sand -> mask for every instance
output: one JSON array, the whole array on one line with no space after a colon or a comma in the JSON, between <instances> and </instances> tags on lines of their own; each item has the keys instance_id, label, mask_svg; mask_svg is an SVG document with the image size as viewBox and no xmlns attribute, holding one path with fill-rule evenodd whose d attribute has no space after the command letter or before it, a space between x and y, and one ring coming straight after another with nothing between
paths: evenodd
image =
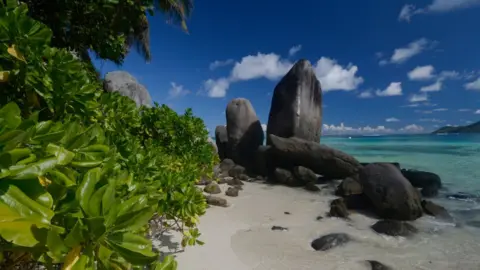
<instances>
[{"instance_id":1,"label":"sand","mask_svg":"<svg viewBox=\"0 0 480 270\"><path fill-rule=\"evenodd\" d=\"M344 269L353 270L370 269L364 260L377 260L396 269L406 270L411 269L480 269L480 231L474 228L462 227L440 222L431 217L424 217L412 223L422 231L411 239L383 236L371 231L370 226L375 223L376 219L360 214L352 214L349 221L337 218L329 218L326 214L329 209L329 202L335 198L332 194L332 188L325 187L321 192L313 193L302 189L261 183L245 183L244 189L238 197L225 197L231 205L227 208L211 206L200 220L199 229L202 234L200 239L206 242L203 246L187 247L184 252L178 246L180 236L173 234L163 239L163 246L161 250L169 254L174 254L179 264L178 270L257 270ZM349 244L326 251L314 251L310 245L311 241L326 234L339 232L348 233L353 239ZM287 227L289 231L271 231L273 225ZM221 185L223 192L227 189L227 185ZM323 218L316 220L320 214Z\"/></svg>"}]
</instances>

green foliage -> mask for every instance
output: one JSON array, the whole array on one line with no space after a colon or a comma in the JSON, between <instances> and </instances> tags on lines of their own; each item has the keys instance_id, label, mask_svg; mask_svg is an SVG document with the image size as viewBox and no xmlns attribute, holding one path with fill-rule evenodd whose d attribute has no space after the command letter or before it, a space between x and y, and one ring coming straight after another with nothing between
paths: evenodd
<instances>
[{"instance_id":1,"label":"green foliage","mask_svg":"<svg viewBox=\"0 0 480 270\"><path fill-rule=\"evenodd\" d=\"M213 165L218 161L207 139L208 134L202 120L193 116L190 109L181 116L166 106L137 107L133 101L116 93L104 93L87 65L67 50L50 47L51 29L29 17L26 5L9 0L0 2L0 255L0 269L15 267L27 263L38 262L48 266L59 263L66 269L138 269L147 265L152 269L176 269L176 262L169 256L161 264L146 235L152 219L161 226L161 230L175 229L184 233L182 246L204 244L197 238L201 235L196 227L198 217L205 212L206 204L203 194L194 185L200 177L211 174ZM113 4L119 1L104 1Z\"/></svg>"}]
</instances>

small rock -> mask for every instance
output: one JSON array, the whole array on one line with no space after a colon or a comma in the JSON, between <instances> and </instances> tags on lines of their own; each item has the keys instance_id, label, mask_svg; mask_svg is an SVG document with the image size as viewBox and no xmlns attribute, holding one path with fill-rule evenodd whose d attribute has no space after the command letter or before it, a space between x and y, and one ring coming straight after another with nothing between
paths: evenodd
<instances>
[{"instance_id":1,"label":"small rock","mask_svg":"<svg viewBox=\"0 0 480 270\"><path fill-rule=\"evenodd\" d=\"M293 168L293 173L295 178L300 182L304 184L311 183L316 183L317 179L317 177L315 173L311 170L305 167L301 166L297 166Z\"/></svg>"},{"instance_id":2,"label":"small rock","mask_svg":"<svg viewBox=\"0 0 480 270\"><path fill-rule=\"evenodd\" d=\"M275 180L279 183L290 186L298 186L298 182L295 178L293 174L288 170L281 168L276 168L274 172L274 174Z\"/></svg>"},{"instance_id":3,"label":"small rock","mask_svg":"<svg viewBox=\"0 0 480 270\"><path fill-rule=\"evenodd\" d=\"M318 221L323 219L323 217L321 216L317 216L316 219Z\"/></svg>"},{"instance_id":4,"label":"small rock","mask_svg":"<svg viewBox=\"0 0 480 270\"><path fill-rule=\"evenodd\" d=\"M337 188L335 194L338 196L343 196L341 197L352 195L361 194L363 193L363 189L361 185L357 180L352 177L349 177L342 181L342 182Z\"/></svg>"},{"instance_id":5,"label":"small rock","mask_svg":"<svg viewBox=\"0 0 480 270\"><path fill-rule=\"evenodd\" d=\"M330 217L337 217L344 218L348 218L349 214L347 208L343 199L341 198L340 198L332 201L330 205L331 206L329 214Z\"/></svg>"},{"instance_id":6,"label":"small rock","mask_svg":"<svg viewBox=\"0 0 480 270\"><path fill-rule=\"evenodd\" d=\"M228 171L228 175L232 177L237 178L241 175L245 173L245 169L244 167L239 165L236 165Z\"/></svg>"},{"instance_id":7,"label":"small rock","mask_svg":"<svg viewBox=\"0 0 480 270\"><path fill-rule=\"evenodd\" d=\"M222 161L219 166L221 171L226 173L235 166L235 164L233 160L227 158Z\"/></svg>"},{"instance_id":8,"label":"small rock","mask_svg":"<svg viewBox=\"0 0 480 270\"><path fill-rule=\"evenodd\" d=\"M275 230L273 231L277 230L284 231L288 231L288 228L279 226L272 226L271 230Z\"/></svg>"},{"instance_id":9,"label":"small rock","mask_svg":"<svg viewBox=\"0 0 480 270\"><path fill-rule=\"evenodd\" d=\"M219 183L217 184L223 184L227 183L227 180L225 179L230 178L232 177L221 177L223 178L219 178L217 182Z\"/></svg>"},{"instance_id":10,"label":"small rock","mask_svg":"<svg viewBox=\"0 0 480 270\"><path fill-rule=\"evenodd\" d=\"M347 196L343 198L345 203L347 207L347 209L354 210L361 210L370 209L373 207L371 203L367 197L363 194L357 194L353 195Z\"/></svg>"},{"instance_id":11,"label":"small rock","mask_svg":"<svg viewBox=\"0 0 480 270\"><path fill-rule=\"evenodd\" d=\"M217 194L221 193L221 191L220 186L216 183L211 183L205 187L204 190L206 192L212 194Z\"/></svg>"},{"instance_id":12,"label":"small rock","mask_svg":"<svg viewBox=\"0 0 480 270\"><path fill-rule=\"evenodd\" d=\"M406 237L412 235L418 231L414 226L406 222L404 222L393 220L380 220L371 227L372 229L378 233L379 233L391 236L402 236Z\"/></svg>"},{"instance_id":13,"label":"small rock","mask_svg":"<svg viewBox=\"0 0 480 270\"><path fill-rule=\"evenodd\" d=\"M316 192L320 191L320 188L313 182L308 182L307 184L306 182L305 188L306 190Z\"/></svg>"},{"instance_id":14,"label":"small rock","mask_svg":"<svg viewBox=\"0 0 480 270\"><path fill-rule=\"evenodd\" d=\"M260 181L264 180L264 177L260 175L259 175L254 178L258 181Z\"/></svg>"},{"instance_id":15,"label":"small rock","mask_svg":"<svg viewBox=\"0 0 480 270\"><path fill-rule=\"evenodd\" d=\"M372 270L392 270L392 268L381 263L377 261L373 260L367 260L366 262L370 265Z\"/></svg>"},{"instance_id":16,"label":"small rock","mask_svg":"<svg viewBox=\"0 0 480 270\"><path fill-rule=\"evenodd\" d=\"M226 199L214 196L207 196L206 199L207 204L216 206L227 207L228 205L228 203Z\"/></svg>"},{"instance_id":17,"label":"small rock","mask_svg":"<svg viewBox=\"0 0 480 270\"><path fill-rule=\"evenodd\" d=\"M248 175L244 174L240 174L238 177L238 179L245 181L248 181L249 179Z\"/></svg>"},{"instance_id":18,"label":"small rock","mask_svg":"<svg viewBox=\"0 0 480 270\"><path fill-rule=\"evenodd\" d=\"M234 197L238 197L239 191L238 189L233 187L229 187L225 193L227 196Z\"/></svg>"},{"instance_id":19,"label":"small rock","mask_svg":"<svg viewBox=\"0 0 480 270\"><path fill-rule=\"evenodd\" d=\"M234 185L232 186L240 191L244 189L243 188L242 185Z\"/></svg>"},{"instance_id":20,"label":"small rock","mask_svg":"<svg viewBox=\"0 0 480 270\"><path fill-rule=\"evenodd\" d=\"M424 200L422 200L422 206L426 214L440 218L444 219L451 220L452 218L449 214L445 208L430 201Z\"/></svg>"},{"instance_id":21,"label":"small rock","mask_svg":"<svg viewBox=\"0 0 480 270\"><path fill-rule=\"evenodd\" d=\"M316 239L311 243L311 247L316 250L319 251L325 251L335 247L343 245L349 242L351 239L349 235L344 233L332 233L334 234L329 234Z\"/></svg>"},{"instance_id":22,"label":"small rock","mask_svg":"<svg viewBox=\"0 0 480 270\"><path fill-rule=\"evenodd\" d=\"M207 185L213 182L212 181L211 179L203 178L196 182L196 185Z\"/></svg>"},{"instance_id":23,"label":"small rock","mask_svg":"<svg viewBox=\"0 0 480 270\"><path fill-rule=\"evenodd\" d=\"M288 215L292 214L290 212L286 211L285 210L284 214Z\"/></svg>"},{"instance_id":24,"label":"small rock","mask_svg":"<svg viewBox=\"0 0 480 270\"><path fill-rule=\"evenodd\" d=\"M228 179L226 182L227 184L231 186L244 185L244 184L240 179L234 178L230 178L232 179Z\"/></svg>"}]
</instances>

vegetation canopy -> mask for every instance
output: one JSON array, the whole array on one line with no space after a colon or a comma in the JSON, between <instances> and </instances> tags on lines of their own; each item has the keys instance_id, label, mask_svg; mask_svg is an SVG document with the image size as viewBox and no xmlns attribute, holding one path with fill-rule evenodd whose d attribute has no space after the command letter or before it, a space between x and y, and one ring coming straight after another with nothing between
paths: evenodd
<instances>
[{"instance_id":1,"label":"vegetation canopy","mask_svg":"<svg viewBox=\"0 0 480 270\"><path fill-rule=\"evenodd\" d=\"M137 107L134 101L117 93L102 92L101 83L92 74L87 64L70 52L67 47L51 47L53 31L44 24L32 18L25 3L11 0L0 2L0 269L15 269L20 266L42 264L48 268L59 267L66 269L142 269L176 269L176 263L171 256L161 261L148 236L152 222L160 226L159 231L173 229L183 233L182 246L201 244L196 226L197 218L205 212L206 204L203 194L194 186L197 180L212 173L212 168L218 160L208 140L208 133L202 120L192 115L191 109L180 115L164 105L155 104L152 108ZM102 1L113 4L121 1Z\"/></svg>"}]
</instances>

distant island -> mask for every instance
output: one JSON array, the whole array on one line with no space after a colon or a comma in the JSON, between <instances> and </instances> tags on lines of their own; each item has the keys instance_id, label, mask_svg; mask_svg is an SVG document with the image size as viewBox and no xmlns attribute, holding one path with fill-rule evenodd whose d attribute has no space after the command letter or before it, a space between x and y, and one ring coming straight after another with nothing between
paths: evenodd
<instances>
[{"instance_id":1,"label":"distant island","mask_svg":"<svg viewBox=\"0 0 480 270\"><path fill-rule=\"evenodd\" d=\"M480 133L480 121L477 122L469 125L463 126L448 126L442 127L432 133L432 134L449 133Z\"/></svg>"}]
</instances>

